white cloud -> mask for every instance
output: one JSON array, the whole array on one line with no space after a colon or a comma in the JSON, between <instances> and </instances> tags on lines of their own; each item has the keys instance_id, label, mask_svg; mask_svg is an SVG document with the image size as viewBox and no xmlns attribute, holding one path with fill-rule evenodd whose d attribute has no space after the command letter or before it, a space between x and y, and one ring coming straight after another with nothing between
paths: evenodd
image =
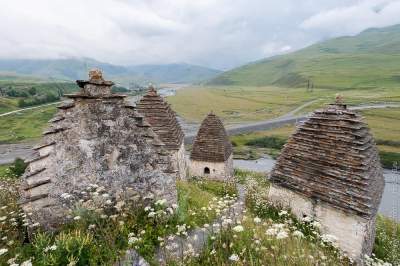
<instances>
[{"instance_id":1,"label":"white cloud","mask_svg":"<svg viewBox=\"0 0 400 266\"><path fill-rule=\"evenodd\" d=\"M301 27L306 30L312 30L318 32L320 36L329 37L344 35L351 35L356 34L363 30L373 27L382 27L400 23L400 1L378 0L367 0L358 2L353 5L326 10L312 16L306 20L301 25Z\"/></svg>"},{"instance_id":2,"label":"white cloud","mask_svg":"<svg viewBox=\"0 0 400 266\"><path fill-rule=\"evenodd\" d=\"M268 0L85 0L14 0L10 1L2 0L0 11L0 58L48 58L87 57L118 64L132 64L186 62L221 68L227 68L265 57L298 49L327 36L354 33L370 26L382 26L398 22L399 1L318 0L282 0L278 1Z\"/></svg>"}]
</instances>

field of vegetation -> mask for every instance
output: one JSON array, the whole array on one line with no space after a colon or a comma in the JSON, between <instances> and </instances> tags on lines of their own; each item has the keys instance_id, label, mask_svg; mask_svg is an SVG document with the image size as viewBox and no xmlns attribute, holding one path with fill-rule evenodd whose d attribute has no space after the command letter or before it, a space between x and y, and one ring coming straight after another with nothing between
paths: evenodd
<instances>
[{"instance_id":1,"label":"field of vegetation","mask_svg":"<svg viewBox=\"0 0 400 266\"><path fill-rule=\"evenodd\" d=\"M7 111L11 111L15 109L43 104L51 102L59 101L64 93L70 93L77 90L78 88L76 84L71 82L31 82L9 81L0 80L0 95L1 99L0 104L0 111L3 112Z\"/></svg>"},{"instance_id":2,"label":"field of vegetation","mask_svg":"<svg viewBox=\"0 0 400 266\"><path fill-rule=\"evenodd\" d=\"M366 30L355 36L340 37L324 41L294 52L256 61L223 73L207 83L215 85L222 85L265 86L272 85L286 87L304 87L309 85L320 88L334 88L339 89L350 88L354 89L361 88L398 88L400 84L398 65L400 61L399 51L400 37L400 24L383 28Z\"/></svg>"},{"instance_id":3,"label":"field of vegetation","mask_svg":"<svg viewBox=\"0 0 400 266\"><path fill-rule=\"evenodd\" d=\"M219 86L203 87L200 86L188 88L183 90L178 90L175 96L168 97L168 101L176 112L188 121L193 122L200 122L211 110L223 119L225 123L230 124L241 123L264 120L277 117L285 114L307 103L310 103L303 108L297 113L306 113L333 102L337 93L343 95L345 102L350 105L370 104L394 102L400 104L400 90L396 88L388 89L377 88L361 89L319 89L315 88L312 92L304 88L257 87L235 86Z\"/></svg>"},{"instance_id":4,"label":"field of vegetation","mask_svg":"<svg viewBox=\"0 0 400 266\"><path fill-rule=\"evenodd\" d=\"M47 122L51 119L56 111L56 106L46 106L41 108L30 110L24 111L1 117L0 118L0 143L14 143L24 141L28 141L35 140L41 137L43 130L48 126Z\"/></svg>"},{"instance_id":5,"label":"field of vegetation","mask_svg":"<svg viewBox=\"0 0 400 266\"><path fill-rule=\"evenodd\" d=\"M196 228L200 229L209 239L203 243L203 250L188 249L179 260L169 256L166 261L167 265L320 265L350 265L351 261L337 249L335 236L320 234L320 224L310 219L297 220L290 212L271 205L266 197L269 184L261 174L236 170L236 182L245 187L244 210L233 219L228 218L237 199L237 192L234 184L215 181L193 180L178 182L178 206L168 206L162 198L147 206L124 199L124 205L105 194L105 188L92 184L86 190L89 197L82 201L92 200L99 204L95 211L85 208L83 204L72 205L68 221L57 232L48 232L41 230L40 225L30 222L29 216L20 210L17 203L18 195L17 191L18 181L14 175L3 174L0 180L0 220L0 265L111 265L124 256L126 250L134 249L152 265L159 265L154 253L158 249L171 250L170 239L181 238L180 245L187 245L186 241L192 236L191 231ZM378 217L377 236L374 251L377 257L367 258L367 265L384 265L383 260L395 264L400 262L400 245L399 225L384 217ZM215 217L222 217L220 222L215 222ZM29 238L26 233L29 228L30 233Z\"/></svg>"}]
</instances>

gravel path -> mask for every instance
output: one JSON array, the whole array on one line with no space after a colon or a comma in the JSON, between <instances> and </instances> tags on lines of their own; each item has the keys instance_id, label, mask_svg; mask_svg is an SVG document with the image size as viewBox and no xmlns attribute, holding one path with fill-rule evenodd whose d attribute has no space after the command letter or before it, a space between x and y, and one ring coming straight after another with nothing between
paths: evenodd
<instances>
[{"instance_id":1,"label":"gravel path","mask_svg":"<svg viewBox=\"0 0 400 266\"><path fill-rule=\"evenodd\" d=\"M12 111L5 113L0 114L0 118L1 117L9 115L16 113L17 113L33 109L35 109L43 107L57 104L61 103L61 101L57 101L59 102L54 102L46 104L36 106L25 108L20 109Z\"/></svg>"}]
</instances>

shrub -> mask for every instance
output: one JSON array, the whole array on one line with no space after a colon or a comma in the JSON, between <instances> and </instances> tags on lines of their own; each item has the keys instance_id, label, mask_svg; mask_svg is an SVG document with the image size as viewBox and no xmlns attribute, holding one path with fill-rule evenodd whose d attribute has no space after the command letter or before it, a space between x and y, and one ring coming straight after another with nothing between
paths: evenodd
<instances>
[{"instance_id":1,"label":"shrub","mask_svg":"<svg viewBox=\"0 0 400 266\"><path fill-rule=\"evenodd\" d=\"M400 153L380 151L379 153L382 166L385 168L390 168L398 166L400 166Z\"/></svg>"},{"instance_id":2,"label":"shrub","mask_svg":"<svg viewBox=\"0 0 400 266\"><path fill-rule=\"evenodd\" d=\"M287 140L287 139L281 137L275 136L266 136L258 138L257 138L250 140L245 143L246 145L260 147L265 148L282 149Z\"/></svg>"},{"instance_id":3,"label":"shrub","mask_svg":"<svg viewBox=\"0 0 400 266\"><path fill-rule=\"evenodd\" d=\"M16 177L19 177L24 173L27 166L27 165L24 161L24 160L20 158L16 158L14 161L14 162L9 168L12 175Z\"/></svg>"}]
</instances>

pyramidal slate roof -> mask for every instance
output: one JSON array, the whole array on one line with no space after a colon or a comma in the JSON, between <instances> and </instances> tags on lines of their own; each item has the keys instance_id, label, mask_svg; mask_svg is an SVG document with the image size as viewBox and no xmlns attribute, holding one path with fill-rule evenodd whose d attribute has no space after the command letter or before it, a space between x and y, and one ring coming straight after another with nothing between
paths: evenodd
<instances>
[{"instance_id":1,"label":"pyramidal slate roof","mask_svg":"<svg viewBox=\"0 0 400 266\"><path fill-rule=\"evenodd\" d=\"M210 113L203 121L196 137L192 148L191 157L192 160L212 162L223 162L227 160L232 153L232 146L223 124L219 118L214 114Z\"/></svg>"},{"instance_id":2,"label":"pyramidal slate roof","mask_svg":"<svg viewBox=\"0 0 400 266\"><path fill-rule=\"evenodd\" d=\"M367 126L360 115L346 108L346 105L337 102L322 110L317 110L302 124L298 128L288 141L280 155L270 177L272 182L281 186L299 193L318 201L322 201L346 212L368 217L376 214L384 188L384 180L377 149L373 138Z\"/></svg>"},{"instance_id":3,"label":"pyramidal slate roof","mask_svg":"<svg viewBox=\"0 0 400 266\"><path fill-rule=\"evenodd\" d=\"M151 126L153 130L158 136L159 138L165 145L164 147L168 150L179 150L184 138L184 134L180 126L176 117L176 113L172 109L168 103L157 93L153 86L150 86L148 91L146 95L144 95L137 105L138 112L144 115L146 120Z\"/></svg>"},{"instance_id":4,"label":"pyramidal slate roof","mask_svg":"<svg viewBox=\"0 0 400 266\"><path fill-rule=\"evenodd\" d=\"M34 157L27 161L29 164L21 180L20 193L20 204L24 211L33 214L28 217L35 222L39 222L47 228L54 229L67 220L68 205L62 195L68 194L72 195L70 204L87 195L82 193L89 185L94 183L99 186L107 188L107 193L117 198L123 192L130 191L130 195L144 198L152 194L156 198L167 199L169 203L176 203L175 171L168 151L164 150L164 145L141 114L128 102L124 100L125 96L112 93L111 88L113 82L103 80L101 70L91 70L89 74L89 80L76 82L82 88L79 92L65 96L71 98L72 102L64 103L58 107L59 111L49 122L49 127L43 134L41 144L35 147Z\"/></svg>"}]
</instances>

